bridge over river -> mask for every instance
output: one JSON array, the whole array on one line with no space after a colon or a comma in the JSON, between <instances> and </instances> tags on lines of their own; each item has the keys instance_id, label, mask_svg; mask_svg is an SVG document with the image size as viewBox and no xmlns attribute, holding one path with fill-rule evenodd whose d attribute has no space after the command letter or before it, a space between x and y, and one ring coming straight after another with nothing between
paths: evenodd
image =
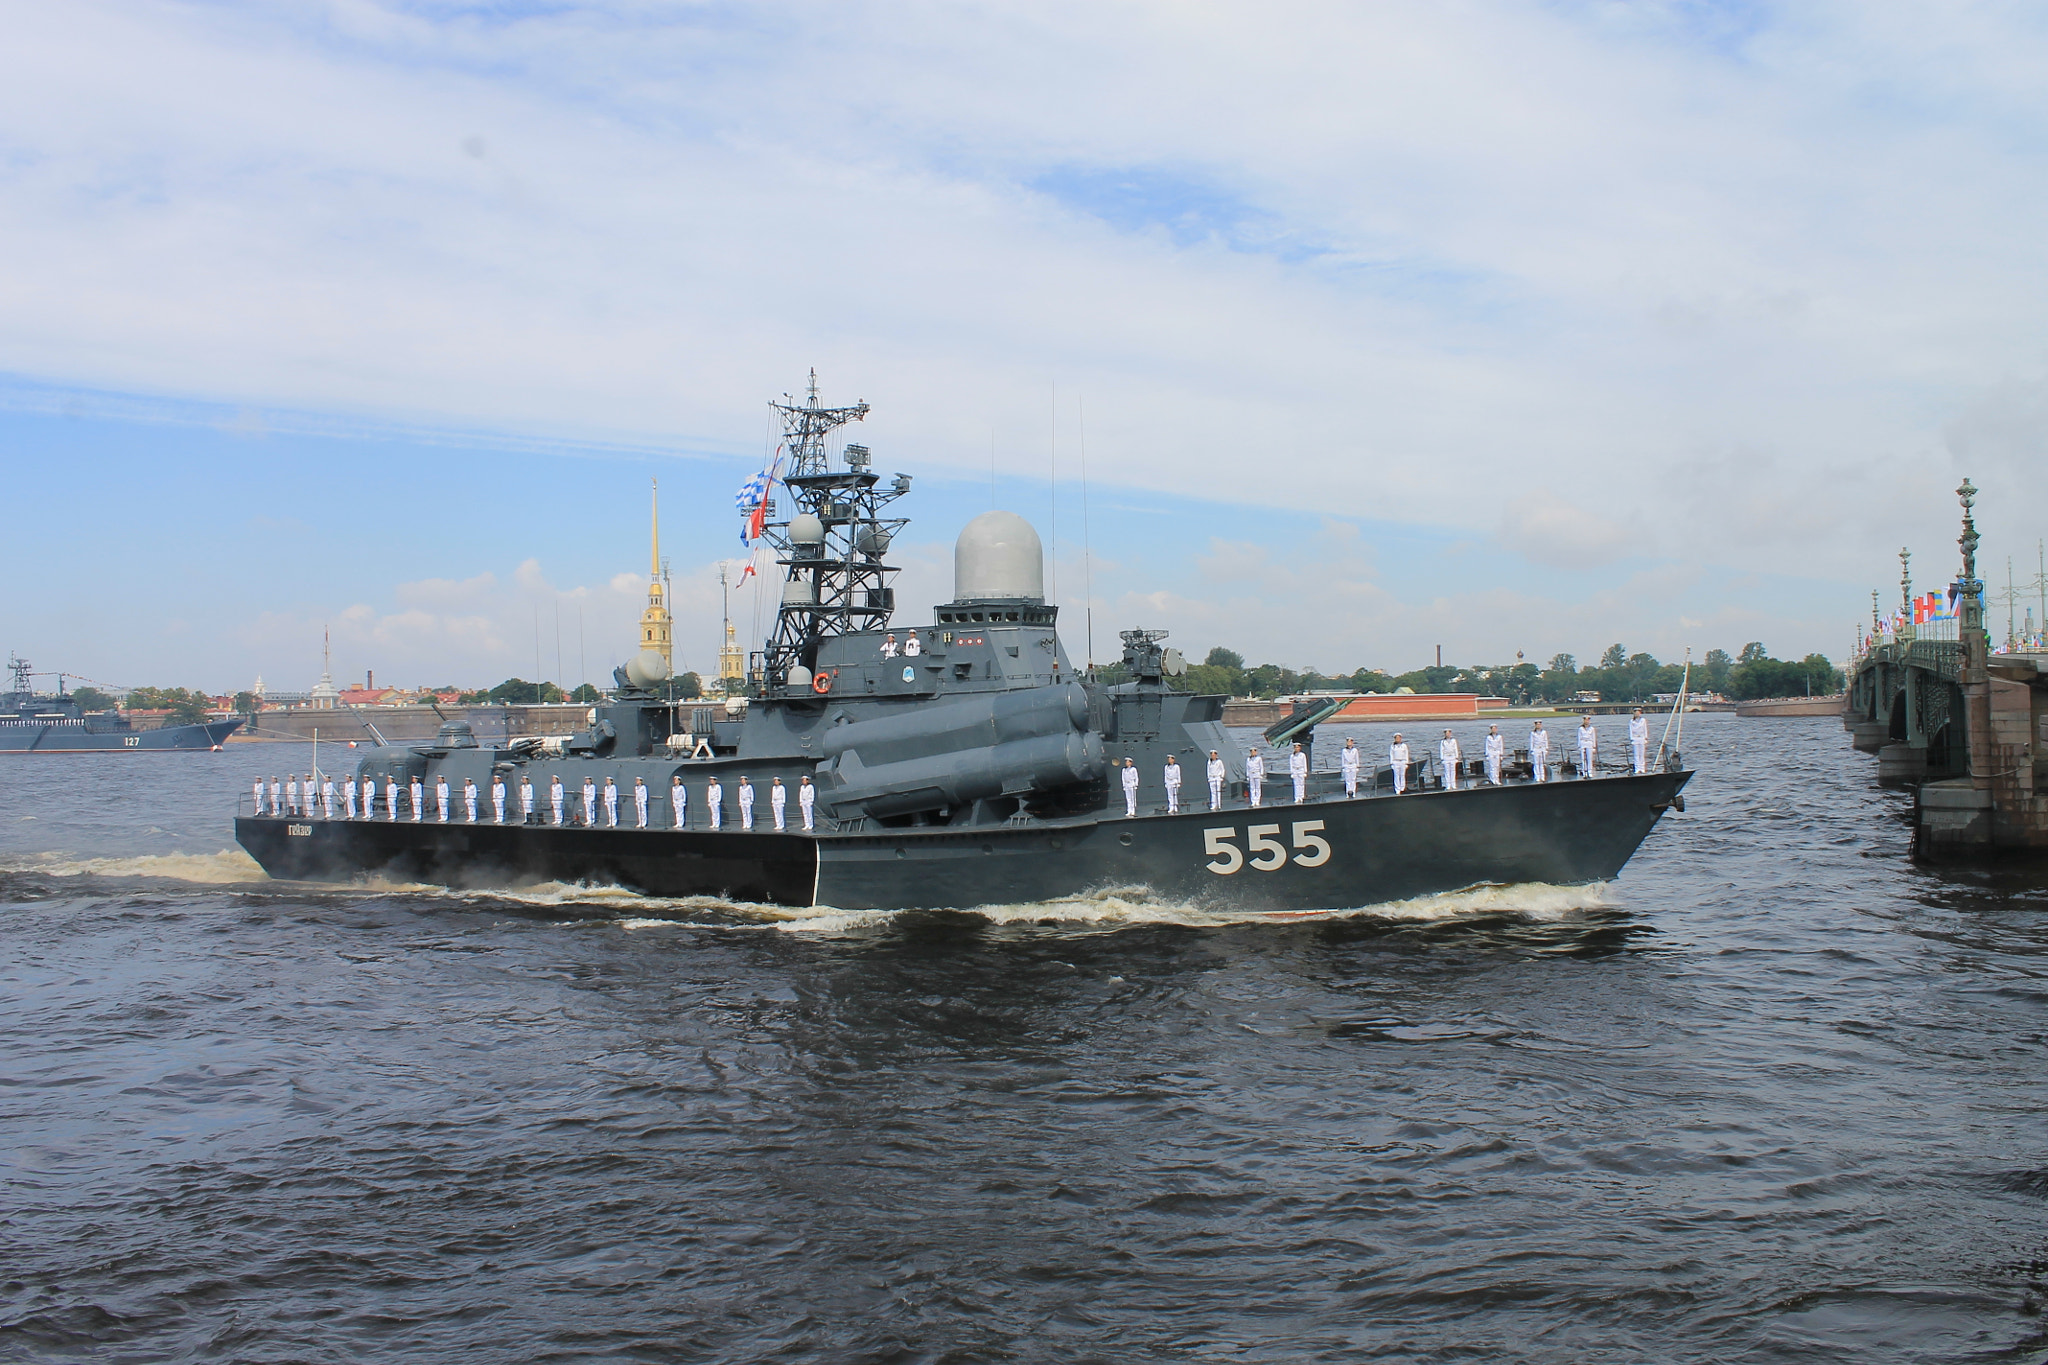
<instances>
[{"instance_id":1,"label":"bridge over river","mask_svg":"<svg viewBox=\"0 0 2048 1365\"><path fill-rule=\"evenodd\" d=\"M1984 620L1983 585L1976 573L1977 534L1972 511L1977 490L1966 480L1958 490L1963 508L1962 573L1949 587L1955 616L1914 624L1910 572L1902 573L1903 620L1888 627L1873 614L1873 635L1852 665L1844 720L1856 748L1877 755L1879 781L1915 786L1916 853L1927 858L1978 858L2001 852L2048 851L2048 653L1992 650Z\"/></svg>"}]
</instances>

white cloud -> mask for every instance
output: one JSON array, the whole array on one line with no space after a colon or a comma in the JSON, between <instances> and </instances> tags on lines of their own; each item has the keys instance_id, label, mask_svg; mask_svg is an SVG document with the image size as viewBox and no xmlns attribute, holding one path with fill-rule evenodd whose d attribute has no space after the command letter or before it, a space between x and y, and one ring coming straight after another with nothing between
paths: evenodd
<instances>
[{"instance_id":1,"label":"white cloud","mask_svg":"<svg viewBox=\"0 0 2048 1365\"><path fill-rule=\"evenodd\" d=\"M831 391L873 398L872 441L912 468L981 471L993 426L1007 452L1044 449L1050 384L1088 397L1088 451L1098 480L1498 538L1545 566L1610 565L1631 552L1719 564L1778 561L1818 580L1784 620L1834 619L1833 593L1877 575L1899 540L1952 540L1946 490L1965 471L1987 486L1987 529L2024 534L2039 498L2041 344L2044 31L2025 8L1823 3L1790 11L1476 3L1283 6L816 4L734 9L586 3L514 13L344 0L139 6L75 0L17 9L0 60L0 253L37 267L0 273L0 370L56 383L240 404L236 430L277 440L273 410L751 454L766 440L760 399L817 363ZM556 591L530 559L508 579L401 589L449 639L516 641L516 621L466 635L449 594L584 604L639 594L615 583ZM1326 590L1376 609L1387 584L1347 564L1324 574ZM1129 589L1137 603L1201 554L1200 542ZM1615 607L1646 630L1650 603ZM1291 549L1276 531L1264 569Z\"/></svg>"},{"instance_id":2,"label":"white cloud","mask_svg":"<svg viewBox=\"0 0 2048 1365\"><path fill-rule=\"evenodd\" d=\"M1496 537L1508 548L1540 564L1573 569L1595 568L1612 562L1630 550L1632 538L1625 527L1584 507L1581 503L1558 496L1545 486L1520 496L1503 514Z\"/></svg>"}]
</instances>

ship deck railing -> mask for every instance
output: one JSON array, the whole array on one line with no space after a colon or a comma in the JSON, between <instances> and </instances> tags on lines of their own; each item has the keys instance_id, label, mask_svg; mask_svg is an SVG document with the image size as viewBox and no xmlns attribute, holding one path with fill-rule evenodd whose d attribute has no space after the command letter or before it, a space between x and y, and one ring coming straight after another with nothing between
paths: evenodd
<instances>
[{"instance_id":1,"label":"ship deck railing","mask_svg":"<svg viewBox=\"0 0 2048 1365\"><path fill-rule=\"evenodd\" d=\"M397 819L388 815L381 786L376 804L367 815L360 804L352 823L495 826L501 828L555 828L550 805L541 802L529 818L510 807L501 826L487 801L479 802L478 819L471 823L459 794L452 792L447 820L443 822L431 787L426 790L418 820L414 819L408 788L400 787ZM573 791L564 809L563 829L662 832L711 832L700 802L692 802L689 822L679 828L671 823L666 796L650 798L647 825L641 828L631 799L621 801L618 825L607 824L601 802L592 821L585 821L579 792ZM244 792L237 801L237 818L279 819L292 822L351 823L338 789L331 818L316 797L309 808L302 793L297 811L273 812L267 792L260 810L252 793ZM718 833L804 833L799 812L790 808L785 830L777 831L766 803L757 804L752 829L741 826L736 806L727 805ZM1121 788L1114 788L1110 805L1069 816L1007 822L1044 826L1074 825L1125 818ZM894 832L895 827L878 825L864 817L834 819L819 812L813 834L876 834ZM1319 769L1310 773L1306 801L1316 803L1346 800L1340 772ZM1358 801L1395 797L1391 765L1379 765L1375 771L1361 770ZM1411 766L1407 795L1446 790L1436 759L1419 759ZM1283 773L1265 778L1259 810L1293 806L1291 777ZM1503 785L1536 785L1524 750L1503 763ZM1181 813L1209 811L1206 783L1183 783ZM1460 761L1459 791L1488 786L1482 759ZM1156 778L1140 787L1141 814L1165 814L1161 782ZM1248 784L1239 779L1226 785L1223 809L1250 810ZM1549 781L1579 781L1576 754L1551 760ZM1619 761L1598 762L1593 778L1630 776L1633 766L1626 757Z\"/></svg>"}]
</instances>

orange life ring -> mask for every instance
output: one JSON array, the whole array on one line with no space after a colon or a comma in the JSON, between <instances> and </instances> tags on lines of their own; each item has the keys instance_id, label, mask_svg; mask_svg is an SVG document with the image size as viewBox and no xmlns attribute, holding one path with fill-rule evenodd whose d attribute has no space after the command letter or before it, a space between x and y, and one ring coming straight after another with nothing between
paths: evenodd
<instances>
[{"instance_id":1,"label":"orange life ring","mask_svg":"<svg viewBox=\"0 0 2048 1365\"><path fill-rule=\"evenodd\" d=\"M833 675L829 673L820 673L814 677L812 684L814 692L821 695L828 693L833 685Z\"/></svg>"}]
</instances>

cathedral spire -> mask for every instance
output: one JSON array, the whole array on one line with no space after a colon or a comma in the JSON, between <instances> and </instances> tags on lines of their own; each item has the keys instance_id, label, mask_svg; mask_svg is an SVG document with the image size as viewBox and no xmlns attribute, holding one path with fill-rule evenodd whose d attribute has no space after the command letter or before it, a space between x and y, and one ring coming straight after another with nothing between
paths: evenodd
<instances>
[{"instance_id":1,"label":"cathedral spire","mask_svg":"<svg viewBox=\"0 0 2048 1365\"><path fill-rule=\"evenodd\" d=\"M652 505L650 571L647 606L641 617L640 644L642 651L653 651L663 659L672 675L674 666L672 642L672 617L665 600L659 546L658 479L652 481Z\"/></svg>"}]
</instances>

